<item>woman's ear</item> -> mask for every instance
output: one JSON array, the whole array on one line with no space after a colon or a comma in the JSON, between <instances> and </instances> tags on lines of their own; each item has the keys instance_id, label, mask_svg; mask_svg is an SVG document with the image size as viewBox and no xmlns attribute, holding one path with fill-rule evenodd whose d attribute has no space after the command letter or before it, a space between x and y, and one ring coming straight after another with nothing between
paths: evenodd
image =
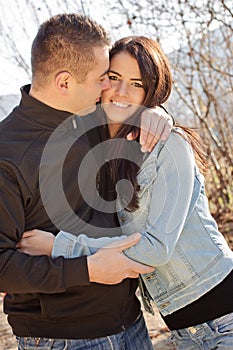
<instances>
[{"instance_id":1,"label":"woman's ear","mask_svg":"<svg viewBox=\"0 0 233 350\"><path fill-rule=\"evenodd\" d=\"M71 78L71 77L70 73L66 71L61 71L63 72L58 73L55 79L55 83L56 87L62 95L66 95L68 94L69 86Z\"/></svg>"}]
</instances>

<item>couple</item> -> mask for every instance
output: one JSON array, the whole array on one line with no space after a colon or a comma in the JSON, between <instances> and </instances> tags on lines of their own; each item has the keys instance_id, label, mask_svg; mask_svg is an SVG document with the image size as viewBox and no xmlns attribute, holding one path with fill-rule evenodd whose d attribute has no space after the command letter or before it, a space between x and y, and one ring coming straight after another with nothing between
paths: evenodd
<instances>
[{"instance_id":1,"label":"couple","mask_svg":"<svg viewBox=\"0 0 233 350\"><path fill-rule=\"evenodd\" d=\"M211 349L215 348L222 349L232 346L232 325L233 317L232 308L233 254L217 229L216 224L209 212L207 200L204 191L204 182L200 170L204 173L207 166L197 135L190 129L182 127L176 127L166 142L159 141L152 153L143 155L138 146L133 149L135 164L122 158L114 159L111 155L113 151L110 142L104 156L113 159L107 169L100 171L100 184L105 184L111 181L113 190L122 178L127 180L132 184L133 191L131 200L126 203L125 198L127 192L122 188L117 192L116 208L123 235L127 236L135 232L140 232L142 236L138 243L124 250L127 257L156 269L152 272L141 276L140 285L146 308L150 310L150 299L155 301L165 322L171 330L172 340L178 349ZM165 102L170 94L172 82L169 66L166 58L157 43L145 37L129 37L117 41L110 51L110 66L108 74L112 87L102 93L102 112L107 122L107 129L104 120L102 130L105 135L105 139L118 140L118 148L127 146L125 139L128 133L134 131L139 123L137 109L141 106L151 107ZM75 235L62 231L55 237L51 233L36 230L26 232L20 246L22 251L35 255L46 254L55 258L61 256L68 258L96 254L97 259L99 249L112 242L109 249L117 245L122 237L110 237L92 238L85 234ZM101 182L101 176L106 180Z\"/></svg>"},{"instance_id":2,"label":"couple","mask_svg":"<svg viewBox=\"0 0 233 350\"><path fill-rule=\"evenodd\" d=\"M20 103L0 125L0 191L0 281L1 291L6 293L4 300L4 311L8 316L8 321L17 337L19 349L59 349L96 348L101 349L121 346L127 349L152 348L141 312L140 303L135 294L138 284L139 273L153 272L153 268L136 262L122 254L122 250L127 248L139 241L138 237L127 237L120 247L101 251L89 257L79 257L72 259L65 259L61 257L54 259L44 255L35 257L19 252L16 245L21 239L24 231L39 228L57 234L59 229L68 230L72 213L91 226L94 235L98 228L106 237L106 231L120 228L114 213L106 214L94 209L86 203L81 195L77 181L79 165L87 152L96 144L101 143L103 135L98 127L89 131L88 137L77 138L80 121L89 126L89 122L98 118L95 113L96 105L103 91L110 88L111 84L108 76L110 40L103 28L88 18L77 14L64 14L53 17L41 25L32 45L32 85L21 88L22 97ZM157 113L143 113L140 140L143 147L149 149L157 139L145 128L148 123L153 134L163 134L163 125L168 132L172 125L167 120L169 116L160 109ZM64 167L62 182L63 189L71 210L66 211L64 204L60 199L62 194L56 187L51 197L57 196L49 209L47 200L50 204L50 179ZM54 134L59 135L53 144L55 151L54 157L44 157L46 147ZM64 163L60 164L60 154L70 141L72 145L68 151ZM85 187L87 188L93 175L87 168ZM48 214L54 208L55 218ZM45 193L40 190L44 185Z\"/></svg>"},{"instance_id":3,"label":"couple","mask_svg":"<svg viewBox=\"0 0 233 350\"><path fill-rule=\"evenodd\" d=\"M88 237L85 233L75 236L61 231L54 240L54 236L46 232L28 231L18 245L19 251L38 256L22 254L23 258L13 251L25 266L30 277L25 274L26 281L21 281L22 275L16 275L7 291L6 303L15 334L19 336L19 348L27 350L27 342L35 341L43 349L51 342L50 349L62 349L62 340L39 339L40 335L51 339L51 332L58 334L55 338L72 338L68 333L76 330L76 338L98 338L91 340L67 340L68 349L82 349L152 349L137 304L132 301L137 282L134 278L141 272L140 284L145 303L150 307L148 297L155 300L163 318L171 330L174 343L181 349L214 348L223 349L232 345L232 303L231 299L232 273L232 254L209 213L207 201L204 192L203 178L198 169L204 169L206 164L194 132L186 128L179 127L173 131L166 142L159 142L151 153L142 154L136 142L133 151L139 157L135 164L120 158L112 161L98 173L98 185L103 197L114 199L122 232L126 236L134 232L141 232L142 236L136 246L128 240L124 245L119 237ZM112 86L102 94L103 111L109 127L100 127L102 140L110 137L124 140L130 130L137 134L138 105L149 107L165 102L171 91L171 75L166 58L157 44L152 40L140 37L134 37L119 40L110 51L111 60L108 75ZM116 283L106 277L101 281L98 274L101 268L114 274L111 263L112 255L118 252L120 260L126 257L121 253L123 245L125 256L154 268L149 271L137 271L122 282L113 286L102 285ZM42 113L50 112L56 121L44 127L51 132L55 123L65 115L62 108L53 110L40 93L36 100L25 97L24 106L30 110L35 102L41 114L40 122L46 124L46 120ZM94 322L83 312L77 320L76 312L78 308L82 312L90 294L86 285L85 274L82 269L86 258L90 281L104 283L91 285L99 295L89 301L89 316L95 317ZM26 227L32 228L37 200L29 193L23 197L26 206L25 215L29 218ZM119 190L117 194L113 193L114 186L123 178L131 182L132 196L129 202L125 203L125 194ZM129 320L129 314L134 315L134 322L129 323L125 330L110 330L119 315ZM87 219L93 215L85 209L77 191L70 199L71 206L78 203L83 218ZM110 292L113 301L119 302L119 285L125 292L122 299L121 315L114 302L111 315L107 313ZM39 140L38 150L42 147L46 131L39 133L34 120L28 128ZM37 287L37 277L30 270L37 261L48 265L38 272L40 280ZM73 308L64 330L65 320L60 313L69 306ZM64 164L69 165L70 179L75 176L75 167L68 157ZM37 184L33 165L28 179ZM102 224L106 217L114 219L113 215L98 213ZM59 84L62 91L68 89L63 79ZM85 331L82 322L87 326L87 318L92 328ZM8 190L14 195L16 183L12 181L12 188ZM20 307L24 296L27 301L24 310ZM66 122L64 133L70 130L70 123ZM36 154L31 151L29 160L34 161ZM134 126L121 124L129 119ZM113 241L107 249L97 249ZM29 315L32 306L37 315ZM50 255L52 250L53 260L41 254ZM19 181L20 175L15 172L15 180ZM23 120L26 116L18 113L18 117ZM47 225L41 219L40 228ZM26 185L22 184L20 189L26 191ZM51 287L57 283L55 294ZM46 230L55 233L53 226ZM101 309L105 313L102 317L98 313ZM6 175L11 172L7 169L6 163L5 171ZM28 335L24 334L27 322ZM43 323L49 327L49 331L45 330ZM84 145L85 138L77 146ZM54 273L45 273L52 268ZM21 168L25 166L23 156ZM66 286L68 296L63 293ZM107 223L104 233L108 232ZM97 308L93 314L93 305ZM64 187L69 185L64 180ZM37 322L38 331L34 329ZM55 310L55 299L58 304ZM103 179L109 180L103 184ZM63 266L63 276L60 270ZM36 191L35 186L30 189ZM138 240L137 234L134 243ZM106 323L99 324L100 320Z\"/></svg>"}]
</instances>

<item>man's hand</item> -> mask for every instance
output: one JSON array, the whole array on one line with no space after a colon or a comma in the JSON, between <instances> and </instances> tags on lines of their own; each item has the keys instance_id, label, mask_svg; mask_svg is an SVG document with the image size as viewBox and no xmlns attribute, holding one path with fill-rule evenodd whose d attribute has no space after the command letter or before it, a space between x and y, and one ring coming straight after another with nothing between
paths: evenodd
<instances>
[{"instance_id":1,"label":"man's hand","mask_svg":"<svg viewBox=\"0 0 233 350\"><path fill-rule=\"evenodd\" d=\"M138 232L128 237L122 239L116 242L110 244L100 249L94 254L87 257L87 262L90 282L93 282L105 284L115 284L120 283L123 279L128 278L137 278L141 274L149 273L154 271L155 268L141 264L130 259L124 255L123 250L124 250L138 243L141 238L141 236Z\"/></svg>"},{"instance_id":2,"label":"man's hand","mask_svg":"<svg viewBox=\"0 0 233 350\"><path fill-rule=\"evenodd\" d=\"M160 106L152 108L148 108L141 114L140 135L140 140L141 148L142 152L151 152L157 143L160 139L166 141L171 132L173 125L173 120L171 116L162 109ZM133 135L131 132L127 137L128 140L133 140L139 135Z\"/></svg>"}]
</instances>

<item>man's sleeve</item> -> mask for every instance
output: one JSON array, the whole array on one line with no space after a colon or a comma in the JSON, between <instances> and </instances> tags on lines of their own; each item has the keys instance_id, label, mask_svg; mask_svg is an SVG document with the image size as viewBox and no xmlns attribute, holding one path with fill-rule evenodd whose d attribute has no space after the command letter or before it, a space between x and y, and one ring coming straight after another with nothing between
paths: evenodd
<instances>
[{"instance_id":1,"label":"man's sleeve","mask_svg":"<svg viewBox=\"0 0 233 350\"><path fill-rule=\"evenodd\" d=\"M0 291L11 293L30 293L34 292L49 293L57 293L64 292L67 288L80 285L89 285L89 280L86 257L82 257L74 259L64 259L62 256L54 260L47 256L31 256L17 251L16 244L20 240L25 229L25 220L24 209L26 205L25 194L30 193L18 170L10 162L1 161L0 164Z\"/></svg>"}]
</instances>

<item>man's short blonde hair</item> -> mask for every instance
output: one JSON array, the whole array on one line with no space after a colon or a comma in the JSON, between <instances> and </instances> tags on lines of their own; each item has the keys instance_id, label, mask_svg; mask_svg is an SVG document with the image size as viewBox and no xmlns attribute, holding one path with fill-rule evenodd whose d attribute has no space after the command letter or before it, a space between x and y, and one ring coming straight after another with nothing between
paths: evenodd
<instances>
[{"instance_id":1,"label":"man's short blonde hair","mask_svg":"<svg viewBox=\"0 0 233 350\"><path fill-rule=\"evenodd\" d=\"M34 86L38 88L46 86L59 72L67 71L74 75L79 83L84 81L87 74L93 67L95 60L93 49L99 47L110 46L110 39L103 27L86 16L75 13L73 14L61 14L52 17L41 25L35 38L32 45L31 54L32 79Z\"/></svg>"}]
</instances>

